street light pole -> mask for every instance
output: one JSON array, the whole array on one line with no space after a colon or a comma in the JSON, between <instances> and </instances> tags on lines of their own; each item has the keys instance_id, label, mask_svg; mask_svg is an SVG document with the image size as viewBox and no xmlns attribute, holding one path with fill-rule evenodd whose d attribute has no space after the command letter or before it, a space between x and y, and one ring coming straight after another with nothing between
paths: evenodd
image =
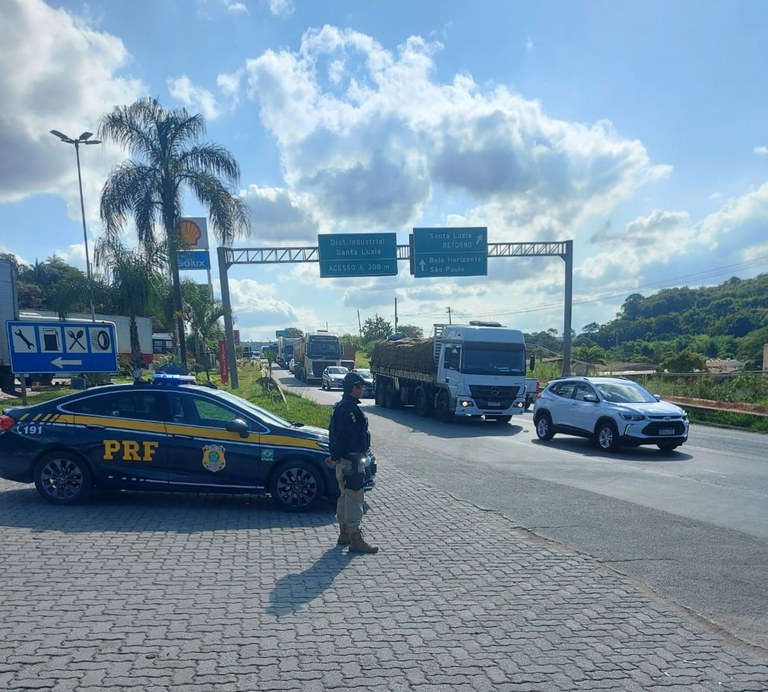
<instances>
[{"instance_id":1,"label":"street light pole","mask_svg":"<svg viewBox=\"0 0 768 692\"><path fill-rule=\"evenodd\" d=\"M65 143L74 145L76 153L77 168L81 209L87 275L90 306L92 321L95 321L95 313L93 295L92 277L88 242L81 172L79 149L80 144L92 145L101 143L101 140L91 140L92 133L85 131L77 139L73 139L56 130L49 131Z\"/></svg>"}]
</instances>

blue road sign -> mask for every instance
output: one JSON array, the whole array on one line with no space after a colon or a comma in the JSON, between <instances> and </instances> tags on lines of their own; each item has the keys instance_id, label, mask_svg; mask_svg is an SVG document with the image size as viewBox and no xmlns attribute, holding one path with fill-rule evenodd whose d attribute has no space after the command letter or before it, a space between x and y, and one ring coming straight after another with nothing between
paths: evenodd
<instances>
[{"instance_id":1,"label":"blue road sign","mask_svg":"<svg viewBox=\"0 0 768 692\"><path fill-rule=\"evenodd\" d=\"M318 235L318 252L321 277L380 276L390 276L397 275L397 244L396 233L364 233L360 234L330 234Z\"/></svg>"},{"instance_id":2,"label":"blue road sign","mask_svg":"<svg viewBox=\"0 0 768 692\"><path fill-rule=\"evenodd\" d=\"M117 371L117 355L116 328L113 322L35 321L7 321L7 334L12 372L18 374L41 373L79 373L96 372L109 373Z\"/></svg>"},{"instance_id":3,"label":"blue road sign","mask_svg":"<svg viewBox=\"0 0 768 692\"><path fill-rule=\"evenodd\" d=\"M470 227L468 228L414 228L412 241L413 275L417 277L478 276L487 275L487 227Z\"/></svg>"},{"instance_id":4,"label":"blue road sign","mask_svg":"<svg viewBox=\"0 0 768 692\"><path fill-rule=\"evenodd\" d=\"M187 270L210 269L210 259L208 250L200 251L179 251L177 254L178 268L181 270Z\"/></svg>"}]
</instances>

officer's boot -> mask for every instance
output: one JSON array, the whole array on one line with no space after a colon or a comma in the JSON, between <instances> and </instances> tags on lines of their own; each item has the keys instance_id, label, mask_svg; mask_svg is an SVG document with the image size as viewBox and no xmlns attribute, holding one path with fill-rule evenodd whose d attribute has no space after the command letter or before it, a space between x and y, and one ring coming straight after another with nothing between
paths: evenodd
<instances>
[{"instance_id":1,"label":"officer's boot","mask_svg":"<svg viewBox=\"0 0 768 692\"><path fill-rule=\"evenodd\" d=\"M356 528L351 530L350 534L349 553L355 553L374 554L378 552L379 548L368 544L363 537L360 529Z\"/></svg>"},{"instance_id":2,"label":"officer's boot","mask_svg":"<svg viewBox=\"0 0 768 692\"><path fill-rule=\"evenodd\" d=\"M343 524L340 524L340 531L339 536L337 541L337 545L342 546L350 544L350 531L349 527Z\"/></svg>"}]
</instances>

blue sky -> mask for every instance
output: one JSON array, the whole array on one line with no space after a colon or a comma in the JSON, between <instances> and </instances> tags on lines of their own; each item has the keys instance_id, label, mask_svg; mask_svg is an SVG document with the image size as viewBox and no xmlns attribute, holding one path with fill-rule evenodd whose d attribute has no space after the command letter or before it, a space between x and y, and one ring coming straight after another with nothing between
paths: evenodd
<instances>
[{"instance_id":1,"label":"blue sky","mask_svg":"<svg viewBox=\"0 0 768 692\"><path fill-rule=\"evenodd\" d=\"M489 243L574 240L574 329L611 320L630 293L648 295L666 287L712 285L736 276L745 279L768 270L768 60L763 29L768 23L768 4L754 1L528 2L506 1L122 0L65 1L5 0L0 4L0 148L0 249L29 264L55 255L86 268L74 152L48 133L53 128L72 136L96 129L100 115L145 95L205 115L209 139L229 149L242 167L240 190L252 213L253 234L234 243L240 248L316 247L318 233L394 232L402 245L413 227L487 226ZM414 278L400 261L398 277L320 278L318 264L237 265L228 272L237 325L243 339L264 340L286 327L356 332L359 321L378 315L394 323L395 299L400 323L424 327L447 320L494 319L529 332L563 327L563 262L557 258L488 258L488 276L447 279ZM101 232L98 195L110 169L128 154L109 146L81 149L90 249ZM183 209L189 217L205 213L191 198ZM187 274L202 283L208 278L200 271Z\"/></svg>"}]
</instances>

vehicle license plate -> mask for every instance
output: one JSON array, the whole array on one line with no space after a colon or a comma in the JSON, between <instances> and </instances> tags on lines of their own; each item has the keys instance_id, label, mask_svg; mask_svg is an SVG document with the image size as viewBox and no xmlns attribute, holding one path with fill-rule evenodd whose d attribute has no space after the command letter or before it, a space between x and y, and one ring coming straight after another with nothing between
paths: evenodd
<instances>
[{"instance_id":1,"label":"vehicle license plate","mask_svg":"<svg viewBox=\"0 0 768 692\"><path fill-rule=\"evenodd\" d=\"M489 401L488 403L488 407L500 407L502 403L494 401Z\"/></svg>"},{"instance_id":2,"label":"vehicle license plate","mask_svg":"<svg viewBox=\"0 0 768 692\"><path fill-rule=\"evenodd\" d=\"M673 435L676 433L675 432L674 428L661 428L659 431L659 435Z\"/></svg>"}]
</instances>

